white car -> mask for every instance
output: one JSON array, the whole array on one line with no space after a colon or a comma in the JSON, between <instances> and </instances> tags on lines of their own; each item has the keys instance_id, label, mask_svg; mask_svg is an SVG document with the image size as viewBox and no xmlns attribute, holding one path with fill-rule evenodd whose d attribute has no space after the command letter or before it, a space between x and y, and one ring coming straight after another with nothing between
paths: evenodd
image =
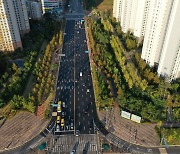
<instances>
[{"instance_id":1,"label":"white car","mask_svg":"<svg viewBox=\"0 0 180 154\"><path fill-rule=\"evenodd\" d=\"M90 92L88 88L87 91L88 92Z\"/></svg>"},{"instance_id":2,"label":"white car","mask_svg":"<svg viewBox=\"0 0 180 154\"><path fill-rule=\"evenodd\" d=\"M56 130L56 131L60 131L60 128L58 124L57 123Z\"/></svg>"},{"instance_id":3,"label":"white car","mask_svg":"<svg viewBox=\"0 0 180 154\"><path fill-rule=\"evenodd\" d=\"M82 72L80 72L80 76L82 76Z\"/></svg>"},{"instance_id":4,"label":"white car","mask_svg":"<svg viewBox=\"0 0 180 154\"><path fill-rule=\"evenodd\" d=\"M62 107L65 108L65 102L62 102Z\"/></svg>"},{"instance_id":5,"label":"white car","mask_svg":"<svg viewBox=\"0 0 180 154\"><path fill-rule=\"evenodd\" d=\"M70 124L70 129L73 130L74 129L74 125L72 121Z\"/></svg>"}]
</instances>

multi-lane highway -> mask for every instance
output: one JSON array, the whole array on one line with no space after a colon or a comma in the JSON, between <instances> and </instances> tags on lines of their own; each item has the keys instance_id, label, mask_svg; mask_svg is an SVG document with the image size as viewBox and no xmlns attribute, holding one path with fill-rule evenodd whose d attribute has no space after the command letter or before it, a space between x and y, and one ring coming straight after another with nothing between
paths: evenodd
<instances>
[{"instance_id":1,"label":"multi-lane highway","mask_svg":"<svg viewBox=\"0 0 180 154\"><path fill-rule=\"evenodd\" d=\"M85 32L85 28L83 18L79 19L74 18L74 20L70 20L75 16L71 16L70 19L66 18L66 26L64 35L64 39L63 48L60 60L60 67L58 76L56 93L55 104L61 101L61 111L57 112L57 116L60 116L60 121L65 121L63 126L62 122L58 123L56 118L55 135L66 134L94 134L94 113L95 105L91 74L90 68L89 57L87 49L86 37ZM79 6L78 13L82 13L82 9L80 1L73 1L72 6L71 4L73 10L78 8L75 6ZM57 111L57 107L55 107L53 111ZM64 108L62 104L66 104Z\"/></svg>"},{"instance_id":2,"label":"multi-lane highway","mask_svg":"<svg viewBox=\"0 0 180 154\"><path fill-rule=\"evenodd\" d=\"M61 106L62 110L61 112L58 112L58 116L65 120L65 125L61 127L61 123L56 125L56 134L61 134L64 132L71 132L75 134L76 132L84 134L90 134L94 133L94 120L93 118L95 102L94 101L94 95L90 67L89 58L87 50L86 39L84 24L83 20L66 20L66 27L64 35L64 42L62 54L60 64L59 74L58 76L55 103L61 102L61 104L65 103L65 107ZM53 109L57 111L57 108ZM71 127L73 124L73 128Z\"/></svg>"}]
</instances>

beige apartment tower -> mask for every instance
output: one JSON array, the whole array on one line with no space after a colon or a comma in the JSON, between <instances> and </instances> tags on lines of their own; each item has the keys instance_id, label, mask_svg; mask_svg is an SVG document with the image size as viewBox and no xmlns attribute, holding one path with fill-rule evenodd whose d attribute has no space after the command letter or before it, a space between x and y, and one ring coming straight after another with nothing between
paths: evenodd
<instances>
[{"instance_id":1,"label":"beige apartment tower","mask_svg":"<svg viewBox=\"0 0 180 154\"><path fill-rule=\"evenodd\" d=\"M23 34L29 32L30 29L29 22L25 5L25 1L23 0L0 0L0 51L9 51L9 52L13 51L18 48L23 48L22 46L21 37Z\"/></svg>"}]
</instances>

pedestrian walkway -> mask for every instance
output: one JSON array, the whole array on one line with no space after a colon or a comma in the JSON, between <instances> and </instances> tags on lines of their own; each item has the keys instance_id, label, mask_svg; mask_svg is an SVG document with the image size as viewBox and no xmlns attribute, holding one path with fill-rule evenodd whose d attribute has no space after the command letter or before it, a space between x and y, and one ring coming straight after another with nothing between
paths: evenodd
<instances>
[{"instance_id":1,"label":"pedestrian walkway","mask_svg":"<svg viewBox=\"0 0 180 154\"><path fill-rule=\"evenodd\" d=\"M94 154L98 153L97 136L95 135L81 135L77 136L71 135L67 135L65 136L60 136L56 139L53 139L53 145L52 152L55 153L57 152L65 154L67 153L68 154L74 149L76 150L76 153L80 154L86 151L87 151L88 154Z\"/></svg>"},{"instance_id":2,"label":"pedestrian walkway","mask_svg":"<svg viewBox=\"0 0 180 154\"><path fill-rule=\"evenodd\" d=\"M138 144L146 146L156 146L160 145L160 141L158 136L154 128L157 125L155 124L147 124L149 123L139 124L121 117L120 114L119 107L115 107L110 111L99 111L98 114L101 121L105 126L108 131L120 138L126 141L131 143Z\"/></svg>"}]
</instances>

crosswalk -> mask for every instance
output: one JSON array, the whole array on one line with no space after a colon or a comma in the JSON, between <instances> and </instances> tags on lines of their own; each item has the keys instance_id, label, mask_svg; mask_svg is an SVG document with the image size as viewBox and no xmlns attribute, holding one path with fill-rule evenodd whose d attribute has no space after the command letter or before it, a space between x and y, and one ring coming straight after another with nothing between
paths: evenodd
<instances>
[{"instance_id":1,"label":"crosswalk","mask_svg":"<svg viewBox=\"0 0 180 154\"><path fill-rule=\"evenodd\" d=\"M87 151L88 154L90 153L93 154L97 154L98 152L97 138L96 135L83 135L77 136L71 135L67 135L65 136L61 136L58 138L53 140L53 144L54 146L52 152L57 153L70 153L74 148L78 154L83 153L83 151Z\"/></svg>"}]
</instances>

